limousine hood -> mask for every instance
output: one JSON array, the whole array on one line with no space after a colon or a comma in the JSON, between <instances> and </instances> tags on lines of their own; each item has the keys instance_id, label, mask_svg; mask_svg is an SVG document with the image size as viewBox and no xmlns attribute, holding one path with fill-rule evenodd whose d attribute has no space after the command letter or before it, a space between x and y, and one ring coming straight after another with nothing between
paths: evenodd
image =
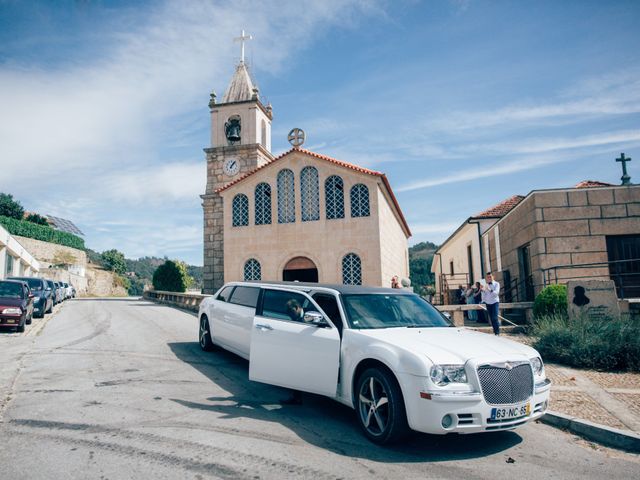
<instances>
[{"instance_id":1,"label":"limousine hood","mask_svg":"<svg viewBox=\"0 0 640 480\"><path fill-rule=\"evenodd\" d=\"M528 359L539 355L535 349L519 343L492 335L462 328L397 328L358 330L361 334L392 346L427 356L435 364L465 364L468 360L477 359L483 361Z\"/></svg>"}]
</instances>

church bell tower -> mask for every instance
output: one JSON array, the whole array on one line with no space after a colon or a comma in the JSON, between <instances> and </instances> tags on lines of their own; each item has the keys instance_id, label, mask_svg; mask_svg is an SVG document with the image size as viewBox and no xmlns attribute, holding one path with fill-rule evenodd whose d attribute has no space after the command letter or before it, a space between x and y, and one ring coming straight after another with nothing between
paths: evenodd
<instances>
[{"instance_id":1,"label":"church bell tower","mask_svg":"<svg viewBox=\"0 0 640 480\"><path fill-rule=\"evenodd\" d=\"M234 74L221 101L218 103L215 92L211 92L209 104L211 119L211 146L204 149L207 165L207 181L205 194L201 195L204 214L204 293L211 294L224 284L224 232L223 199L216 191L228 183L272 160L271 147L271 132L272 110L270 105L265 105L261 102L258 89L251 77L244 60L244 42L252 38L243 32L236 40L241 42L241 57Z\"/></svg>"}]
</instances>

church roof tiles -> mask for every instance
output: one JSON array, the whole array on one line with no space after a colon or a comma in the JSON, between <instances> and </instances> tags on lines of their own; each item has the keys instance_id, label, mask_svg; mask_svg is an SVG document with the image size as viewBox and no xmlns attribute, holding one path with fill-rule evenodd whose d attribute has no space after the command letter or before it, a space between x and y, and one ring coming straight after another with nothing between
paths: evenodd
<instances>
[{"instance_id":1,"label":"church roof tiles","mask_svg":"<svg viewBox=\"0 0 640 480\"><path fill-rule=\"evenodd\" d=\"M411 236L411 232L407 222L403 214L397 199L385 174L381 172L369 169L347 162L314 152L298 147L294 147L265 164L247 173L217 189L215 193L219 193L255 174L259 171L269 166L292 153L297 152L330 162L339 166L353 170L357 172L380 177L387 191L404 228L408 236Z\"/></svg>"},{"instance_id":2,"label":"church roof tiles","mask_svg":"<svg viewBox=\"0 0 640 480\"><path fill-rule=\"evenodd\" d=\"M585 188L602 187L613 186L615 185L609 183L597 181L589 180L584 180L575 185L574 189L575 188L580 189Z\"/></svg>"}]
</instances>

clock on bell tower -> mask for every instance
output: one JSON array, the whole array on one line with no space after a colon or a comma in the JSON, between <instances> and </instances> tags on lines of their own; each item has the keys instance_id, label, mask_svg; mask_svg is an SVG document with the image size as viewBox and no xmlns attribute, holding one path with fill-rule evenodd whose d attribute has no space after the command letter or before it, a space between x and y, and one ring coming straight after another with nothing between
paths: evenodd
<instances>
[{"instance_id":1,"label":"clock on bell tower","mask_svg":"<svg viewBox=\"0 0 640 480\"><path fill-rule=\"evenodd\" d=\"M218 103L215 91L210 94L209 106L211 115L211 146L204 149L207 163L207 180L205 194L200 196L203 200L204 220L204 293L214 293L224 282L224 259L223 250L224 240L223 207L222 198L216 191L224 185L272 160L271 147L271 132L272 110L269 104L265 105L261 102L258 89L251 77L244 61L244 42L252 38L243 31L241 36L234 40L241 42L241 59L221 101Z\"/></svg>"}]
</instances>

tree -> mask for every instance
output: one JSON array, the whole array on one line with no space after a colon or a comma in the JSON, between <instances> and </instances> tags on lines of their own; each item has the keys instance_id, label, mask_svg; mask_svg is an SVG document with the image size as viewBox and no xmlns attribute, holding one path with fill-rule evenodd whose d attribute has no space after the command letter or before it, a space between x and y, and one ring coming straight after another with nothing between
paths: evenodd
<instances>
[{"instance_id":1,"label":"tree","mask_svg":"<svg viewBox=\"0 0 640 480\"><path fill-rule=\"evenodd\" d=\"M433 284L434 280L433 274L431 272L432 258L427 259L423 258L412 258L410 261L410 279L415 292L419 293L424 286Z\"/></svg>"},{"instance_id":2,"label":"tree","mask_svg":"<svg viewBox=\"0 0 640 480\"><path fill-rule=\"evenodd\" d=\"M124 254L115 249L114 249L103 252L101 255L102 264L105 268L119 274L123 274L126 270L126 262Z\"/></svg>"},{"instance_id":3,"label":"tree","mask_svg":"<svg viewBox=\"0 0 640 480\"><path fill-rule=\"evenodd\" d=\"M27 221L41 225L45 226L49 226L49 224L46 218L40 215L35 213L30 213L26 218Z\"/></svg>"},{"instance_id":4,"label":"tree","mask_svg":"<svg viewBox=\"0 0 640 480\"><path fill-rule=\"evenodd\" d=\"M155 290L179 292L185 292L193 283L193 279L187 274L187 267L184 262L167 260L164 264L158 267L154 273L153 278L153 286Z\"/></svg>"},{"instance_id":5,"label":"tree","mask_svg":"<svg viewBox=\"0 0 640 480\"><path fill-rule=\"evenodd\" d=\"M18 201L14 200L11 194L0 193L0 215L9 217L14 218L18 220L22 220L24 215L24 209Z\"/></svg>"}]
</instances>

